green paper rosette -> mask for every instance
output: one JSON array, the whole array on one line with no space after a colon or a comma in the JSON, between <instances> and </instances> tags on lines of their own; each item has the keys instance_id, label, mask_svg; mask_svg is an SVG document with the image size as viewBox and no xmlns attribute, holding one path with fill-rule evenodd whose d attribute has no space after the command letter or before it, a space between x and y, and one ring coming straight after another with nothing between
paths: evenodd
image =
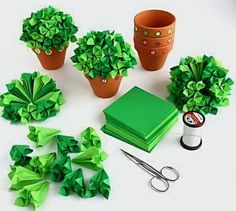
<instances>
[{"instance_id":1,"label":"green paper rosette","mask_svg":"<svg viewBox=\"0 0 236 211\"><path fill-rule=\"evenodd\" d=\"M204 55L204 56L194 58L192 57L182 58L178 66L172 67L170 72L171 78L171 83L167 87L170 94L171 95L167 98L171 101L176 105L178 109L184 112L193 111L197 111L203 114L217 114L219 106L227 106L229 103L229 95L230 95L233 83L233 79L227 78L228 70L223 67L213 56L208 56Z\"/></svg>"},{"instance_id":2,"label":"green paper rosette","mask_svg":"<svg viewBox=\"0 0 236 211\"><path fill-rule=\"evenodd\" d=\"M13 80L8 84L6 86L8 91L0 96L0 104L3 108L2 116L6 119L11 121L11 123L16 123L20 122L25 124L34 121L41 121L45 120L49 117L55 116L60 110L60 106L64 103L64 99L60 90L56 86L55 81L46 75L41 75L38 71L33 73L22 73L20 80Z\"/></svg>"}]
</instances>

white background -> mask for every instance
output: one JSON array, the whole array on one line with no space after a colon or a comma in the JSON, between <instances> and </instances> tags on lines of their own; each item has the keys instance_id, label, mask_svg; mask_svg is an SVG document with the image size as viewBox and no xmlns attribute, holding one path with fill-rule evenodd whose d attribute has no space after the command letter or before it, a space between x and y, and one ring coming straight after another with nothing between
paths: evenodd
<instances>
[{"instance_id":1,"label":"white background","mask_svg":"<svg viewBox=\"0 0 236 211\"><path fill-rule=\"evenodd\" d=\"M55 127L61 129L65 135L79 136L80 131L89 126L95 127L103 139L103 148L111 155L105 163L105 168L109 174L112 188L111 194L108 202L100 196L90 199L81 199L74 195L67 197L61 196L57 193L59 186L55 185L50 186L50 190L45 202L38 210L50 211L55 210L111 211L131 210L140 211L145 209L154 210L176 210L189 211L210 210L219 211L224 210L231 211L236 210L235 198L236 194L236 150L235 127L236 107L235 88L232 94L229 107L220 109L217 116L208 115L204 132L203 145L200 150L193 152L185 150L180 146L179 141L183 127L180 116L178 124L170 131L150 154L103 134L99 129L105 123L102 111L105 107L136 85L164 98L168 95L166 86L169 82L169 68L177 64L181 56L195 56L203 54L213 55L222 62L230 71L229 76L236 81L236 58L235 54L236 40L236 0L180 0L176 1L166 0L112 0L102 0L98 1L86 0L49 1L43 0L6 0L1 3L0 22L1 29L0 38L1 42L0 55L0 93L6 92L5 84L11 80L20 77L21 72L31 72L38 70L56 80L58 86L63 92L66 102L57 116L40 123L41 126ZM67 54L65 66L58 70L50 72L42 69L34 54L19 39L21 32L22 20L32 12L50 4L72 15L79 28L78 36L84 35L87 31L109 29L122 33L126 40L132 44L133 22L134 15L140 11L153 8L163 9L171 12L176 15L177 20L175 45L163 69L157 72L144 71L139 65L129 72L129 76L123 80L118 95L110 99L100 99L94 96L88 83L82 74L74 69L69 58L73 55L75 44L71 44ZM9 151L13 144L33 144L26 139L27 127L23 125L13 125L0 117L0 198L1 210L13 211L21 209L13 205L16 194L8 191L9 181L7 177L10 162ZM149 175L137 167L120 152L120 147L160 168L164 165L170 165L179 170L181 177L179 181L171 184L168 192L162 194L154 192L148 185ZM21 210L29 210L27 207ZM39 150L35 154L43 151Z\"/></svg>"}]
</instances>

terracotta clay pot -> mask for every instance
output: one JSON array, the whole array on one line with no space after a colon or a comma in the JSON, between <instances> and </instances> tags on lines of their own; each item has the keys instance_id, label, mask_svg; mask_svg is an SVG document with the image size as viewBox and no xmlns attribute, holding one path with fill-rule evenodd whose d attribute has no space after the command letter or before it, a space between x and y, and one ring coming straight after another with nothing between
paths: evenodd
<instances>
[{"instance_id":1,"label":"terracotta clay pot","mask_svg":"<svg viewBox=\"0 0 236 211\"><path fill-rule=\"evenodd\" d=\"M135 24L134 28L134 32L135 34L139 34L140 36L156 38L159 37L164 37L168 36L173 33L174 33L175 29L175 23L176 19L174 15L166 11L160 10L147 10L137 14L134 19L134 24Z\"/></svg>"},{"instance_id":2,"label":"terracotta clay pot","mask_svg":"<svg viewBox=\"0 0 236 211\"><path fill-rule=\"evenodd\" d=\"M134 35L134 39L137 40L135 41L144 47L148 47L153 48L162 47L174 42L174 33L173 33L170 35L165 37L159 38L154 38L144 37L137 34Z\"/></svg>"},{"instance_id":3,"label":"terracotta clay pot","mask_svg":"<svg viewBox=\"0 0 236 211\"><path fill-rule=\"evenodd\" d=\"M52 48L51 52L48 53L42 50L37 49L33 49L33 50L36 54L40 62L43 67L44 68L48 70L54 70L59 68L63 66L64 64L66 52L67 48L65 48L61 51L59 51L55 48Z\"/></svg>"},{"instance_id":4,"label":"terracotta clay pot","mask_svg":"<svg viewBox=\"0 0 236 211\"><path fill-rule=\"evenodd\" d=\"M86 76L92 88L95 95L102 98L108 98L113 96L117 94L121 81L122 77L118 74L115 79L111 78L105 79L105 80L100 76L97 78L93 79L87 75Z\"/></svg>"},{"instance_id":5,"label":"terracotta clay pot","mask_svg":"<svg viewBox=\"0 0 236 211\"><path fill-rule=\"evenodd\" d=\"M173 46L173 44L169 44L169 45L158 48L145 48L134 41L135 45L135 49L137 50L140 61L143 68L150 71L154 71L158 70L162 68L165 62L167 57Z\"/></svg>"},{"instance_id":6,"label":"terracotta clay pot","mask_svg":"<svg viewBox=\"0 0 236 211\"><path fill-rule=\"evenodd\" d=\"M162 68L169 52L173 46L174 35L175 29L175 24L176 20L174 15L166 11L160 10L147 10L137 14L134 19L134 41L135 47L138 52L139 58L142 65L144 69L153 71L158 70Z\"/></svg>"}]
</instances>

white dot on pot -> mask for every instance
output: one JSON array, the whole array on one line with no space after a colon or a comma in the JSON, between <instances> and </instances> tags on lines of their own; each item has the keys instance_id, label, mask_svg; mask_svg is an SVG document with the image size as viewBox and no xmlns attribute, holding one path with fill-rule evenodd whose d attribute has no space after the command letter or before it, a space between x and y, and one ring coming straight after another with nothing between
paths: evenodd
<instances>
[{"instance_id":1,"label":"white dot on pot","mask_svg":"<svg viewBox=\"0 0 236 211\"><path fill-rule=\"evenodd\" d=\"M160 36L161 34L162 33L158 31L157 33L156 31L156 36Z\"/></svg>"},{"instance_id":2,"label":"white dot on pot","mask_svg":"<svg viewBox=\"0 0 236 211\"><path fill-rule=\"evenodd\" d=\"M45 52L47 55L51 55L52 54L52 50L48 50Z\"/></svg>"},{"instance_id":3,"label":"white dot on pot","mask_svg":"<svg viewBox=\"0 0 236 211\"><path fill-rule=\"evenodd\" d=\"M147 45L149 43L145 40L144 40L141 42L145 45Z\"/></svg>"},{"instance_id":4,"label":"white dot on pot","mask_svg":"<svg viewBox=\"0 0 236 211\"><path fill-rule=\"evenodd\" d=\"M156 52L152 50L150 53L151 53L151 55L157 54L156 53Z\"/></svg>"},{"instance_id":5,"label":"white dot on pot","mask_svg":"<svg viewBox=\"0 0 236 211\"><path fill-rule=\"evenodd\" d=\"M138 31L138 29L135 25L135 29L134 27L135 31Z\"/></svg>"},{"instance_id":6,"label":"white dot on pot","mask_svg":"<svg viewBox=\"0 0 236 211\"><path fill-rule=\"evenodd\" d=\"M39 54L41 53L40 49L35 49L35 51L38 55Z\"/></svg>"},{"instance_id":7,"label":"white dot on pot","mask_svg":"<svg viewBox=\"0 0 236 211\"><path fill-rule=\"evenodd\" d=\"M168 43L171 43L172 41L171 37L169 40L168 38Z\"/></svg>"}]
</instances>

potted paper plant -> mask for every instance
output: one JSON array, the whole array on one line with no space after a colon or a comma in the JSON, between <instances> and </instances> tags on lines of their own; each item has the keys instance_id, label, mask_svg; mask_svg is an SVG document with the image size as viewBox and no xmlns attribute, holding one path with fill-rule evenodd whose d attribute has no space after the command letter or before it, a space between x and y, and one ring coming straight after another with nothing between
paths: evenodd
<instances>
[{"instance_id":1,"label":"potted paper plant","mask_svg":"<svg viewBox=\"0 0 236 211\"><path fill-rule=\"evenodd\" d=\"M75 55L71 59L77 69L83 72L86 77L90 83L95 94L99 97L106 98L114 96L117 93L122 77L127 76L128 69L134 67L137 63L130 45L124 41L123 36L114 32L106 31L94 31L87 33L87 35L81 38L79 38L77 42L78 46L74 51Z\"/></svg>"},{"instance_id":2,"label":"potted paper plant","mask_svg":"<svg viewBox=\"0 0 236 211\"><path fill-rule=\"evenodd\" d=\"M225 106L229 104L229 96L231 92L231 87L234 83L231 78L227 78L228 70L223 67L215 58L211 56L209 57L204 55L200 57L194 58L192 57L182 58L178 66L172 67L170 72L171 78L171 82L168 86L168 90L170 94L169 99L177 106L179 110L186 112L191 111L197 111L206 114L210 113L212 114L216 114L219 106Z\"/></svg>"},{"instance_id":3,"label":"potted paper plant","mask_svg":"<svg viewBox=\"0 0 236 211\"><path fill-rule=\"evenodd\" d=\"M41 64L45 69L52 70L60 68L64 63L66 51L70 41L75 43L76 39L75 34L79 29L74 25L72 17L70 15L56 9L51 6L49 6L38 11L34 13L32 13L30 17L25 19L23 23L23 33L19 39L27 43L27 47L31 48L36 54Z\"/></svg>"}]
</instances>

